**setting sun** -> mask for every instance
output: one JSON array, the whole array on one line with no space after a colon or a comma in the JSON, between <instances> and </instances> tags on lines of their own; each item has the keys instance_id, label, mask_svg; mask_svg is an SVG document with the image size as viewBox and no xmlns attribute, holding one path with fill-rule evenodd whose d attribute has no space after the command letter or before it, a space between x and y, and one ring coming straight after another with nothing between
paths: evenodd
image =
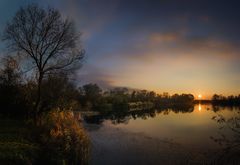
<instances>
[{"instance_id":1,"label":"setting sun","mask_svg":"<svg viewBox=\"0 0 240 165\"><path fill-rule=\"evenodd\" d=\"M199 93L198 98L201 99L202 97L201 93L200 95Z\"/></svg>"}]
</instances>

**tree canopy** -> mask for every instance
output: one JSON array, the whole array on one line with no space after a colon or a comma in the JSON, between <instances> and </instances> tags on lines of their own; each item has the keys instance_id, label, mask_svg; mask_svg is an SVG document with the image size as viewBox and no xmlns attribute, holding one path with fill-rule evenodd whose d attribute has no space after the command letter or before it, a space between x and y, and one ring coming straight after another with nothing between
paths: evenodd
<instances>
[{"instance_id":1,"label":"tree canopy","mask_svg":"<svg viewBox=\"0 0 240 165\"><path fill-rule=\"evenodd\" d=\"M3 36L3 40L6 41L11 51L17 52L24 60L24 65L29 67L29 69L34 69L36 72L38 90L37 91L37 95L35 107L37 113L41 111L41 91L42 81L45 75L51 73L71 71L75 70L80 65L82 60L84 56L84 50L80 46L80 34L75 29L74 23L68 19L63 17L58 10L51 8L45 9L33 4L19 9L13 18L7 25Z\"/></svg>"}]
</instances>

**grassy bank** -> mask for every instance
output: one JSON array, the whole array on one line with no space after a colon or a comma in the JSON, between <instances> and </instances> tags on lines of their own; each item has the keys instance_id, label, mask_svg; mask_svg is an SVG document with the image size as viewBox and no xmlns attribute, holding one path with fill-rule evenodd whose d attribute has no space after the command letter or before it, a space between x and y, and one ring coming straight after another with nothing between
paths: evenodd
<instances>
[{"instance_id":1,"label":"grassy bank","mask_svg":"<svg viewBox=\"0 0 240 165\"><path fill-rule=\"evenodd\" d=\"M41 121L41 125L37 126L33 124L27 124L24 120L18 119L0 119L0 163L3 164L59 164L88 164L89 148L89 140L87 135L80 123L75 120L71 112L72 111L64 111L54 110L56 111L51 111L43 116L42 115Z\"/></svg>"},{"instance_id":2,"label":"grassy bank","mask_svg":"<svg viewBox=\"0 0 240 165\"><path fill-rule=\"evenodd\" d=\"M33 142L29 137L30 133L31 133L28 129L28 127L23 120L4 119L0 119L0 162L3 164L29 164L33 163L36 159L39 151L39 147L38 144Z\"/></svg>"}]
</instances>

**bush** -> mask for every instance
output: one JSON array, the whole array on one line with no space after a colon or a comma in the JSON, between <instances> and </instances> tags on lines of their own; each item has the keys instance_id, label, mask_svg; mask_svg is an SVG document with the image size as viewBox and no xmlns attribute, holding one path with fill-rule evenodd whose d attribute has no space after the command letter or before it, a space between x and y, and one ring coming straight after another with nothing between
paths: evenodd
<instances>
[{"instance_id":1,"label":"bush","mask_svg":"<svg viewBox=\"0 0 240 165\"><path fill-rule=\"evenodd\" d=\"M52 111L41 117L41 137L40 142L44 145L43 154L48 163L55 164L87 164L89 155L89 139L85 131L78 121L74 119L72 111L61 111L58 109ZM46 163L46 161L43 162Z\"/></svg>"}]
</instances>

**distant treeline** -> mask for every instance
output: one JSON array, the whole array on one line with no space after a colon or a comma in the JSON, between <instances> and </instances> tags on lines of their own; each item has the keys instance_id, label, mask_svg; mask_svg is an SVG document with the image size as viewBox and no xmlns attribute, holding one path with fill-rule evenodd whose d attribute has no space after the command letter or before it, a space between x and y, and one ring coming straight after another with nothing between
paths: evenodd
<instances>
[{"instance_id":1,"label":"distant treeline","mask_svg":"<svg viewBox=\"0 0 240 165\"><path fill-rule=\"evenodd\" d=\"M125 110L145 110L155 108L163 107L174 108L175 106L188 105L192 105L194 102L194 96L191 94L180 94L182 95L176 94L171 96L167 93L157 94L153 91L141 90L130 90L127 88L115 88L110 90L104 91L96 84L87 84L79 88L80 96L80 103L85 107L90 107L94 110L100 111Z\"/></svg>"},{"instance_id":2,"label":"distant treeline","mask_svg":"<svg viewBox=\"0 0 240 165\"><path fill-rule=\"evenodd\" d=\"M236 96L232 95L228 96L226 96L214 94L212 98L212 104L216 105L229 106L239 106L240 104L240 95Z\"/></svg>"},{"instance_id":3,"label":"distant treeline","mask_svg":"<svg viewBox=\"0 0 240 165\"><path fill-rule=\"evenodd\" d=\"M116 88L108 90L103 90L96 84L87 84L79 87L64 74L50 74L44 78L41 87L42 87L41 112L47 112L57 107L61 109L68 108L68 109L84 111L89 110L102 111L100 112L107 111L136 110L145 110L160 107L165 107L174 108L174 106L187 105L192 105L195 97L191 94L182 94L180 95L176 94L171 96L167 93L157 94L153 91L141 90L130 90L126 88ZM32 114L32 110L34 110L35 103L35 99L37 95L37 85L36 81L24 78L19 70L17 62L13 59L8 59L0 70L0 105L1 107L0 114L14 117L26 117Z\"/></svg>"},{"instance_id":4,"label":"distant treeline","mask_svg":"<svg viewBox=\"0 0 240 165\"><path fill-rule=\"evenodd\" d=\"M145 110L155 108L163 108L161 107L179 109L179 107L193 106L194 102L194 96L191 94L179 94L169 95L168 93L158 94L153 91L141 90L131 90L127 88L115 88L108 90L103 90L96 84L87 84L79 87L64 74L51 74L43 79L42 90L41 111L47 112L54 108L59 107L63 109L70 106L72 110L80 110L84 111L89 110L93 110L102 112L128 110ZM0 71L0 104L1 108L0 113L6 115L19 117L24 116L28 116L34 108L35 100L37 93L37 85L35 81L29 80L26 81L26 77L23 77L19 71L17 62L12 59L6 60L3 67ZM227 97L215 94L212 98L212 103L222 105L240 105L240 96L229 96Z\"/></svg>"}]
</instances>

